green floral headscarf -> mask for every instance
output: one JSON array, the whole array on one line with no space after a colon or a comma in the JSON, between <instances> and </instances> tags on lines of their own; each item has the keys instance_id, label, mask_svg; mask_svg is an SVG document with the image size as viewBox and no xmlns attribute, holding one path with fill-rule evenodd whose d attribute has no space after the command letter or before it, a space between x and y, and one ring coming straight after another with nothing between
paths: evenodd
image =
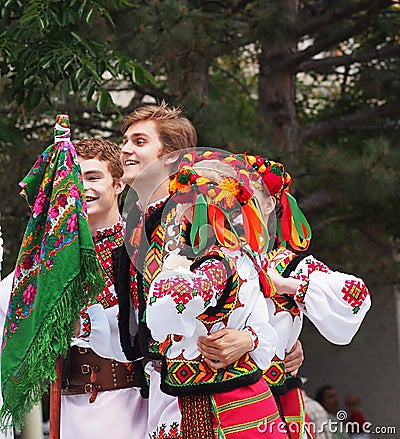
<instances>
[{"instance_id":1,"label":"green floral headscarf","mask_svg":"<svg viewBox=\"0 0 400 439\"><path fill-rule=\"evenodd\" d=\"M1 374L4 403L0 413L3 429L12 421L14 425L21 426L25 416L34 405L40 401L50 382L56 379L55 363L58 357L66 354L73 331L73 323L79 316L79 310L104 287L103 278L88 225L82 178L75 149L70 140L68 116L57 116L54 143L45 150L20 184L22 190L21 194L25 197L31 210L31 215L22 242L16 264L12 290L5 322L2 345Z\"/></svg>"}]
</instances>

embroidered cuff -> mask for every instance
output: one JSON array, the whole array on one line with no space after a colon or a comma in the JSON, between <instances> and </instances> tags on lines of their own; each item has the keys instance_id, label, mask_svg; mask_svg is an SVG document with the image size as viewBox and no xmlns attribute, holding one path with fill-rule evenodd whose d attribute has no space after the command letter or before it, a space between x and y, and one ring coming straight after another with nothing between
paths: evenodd
<instances>
[{"instance_id":1,"label":"embroidered cuff","mask_svg":"<svg viewBox=\"0 0 400 439\"><path fill-rule=\"evenodd\" d=\"M300 282L294 297L294 300L298 303L303 304L305 299L305 296L307 292L309 283L309 279L307 276L303 275L304 276L300 276Z\"/></svg>"},{"instance_id":2,"label":"embroidered cuff","mask_svg":"<svg viewBox=\"0 0 400 439\"><path fill-rule=\"evenodd\" d=\"M251 335L252 339L252 347L250 351L254 351L258 346L259 342L258 337L254 330L249 326L244 327L244 329Z\"/></svg>"},{"instance_id":3,"label":"embroidered cuff","mask_svg":"<svg viewBox=\"0 0 400 439\"><path fill-rule=\"evenodd\" d=\"M275 285L271 278L264 270L260 270L259 273L259 278L262 289L263 295L267 298L271 297L277 293L277 290Z\"/></svg>"}]
</instances>

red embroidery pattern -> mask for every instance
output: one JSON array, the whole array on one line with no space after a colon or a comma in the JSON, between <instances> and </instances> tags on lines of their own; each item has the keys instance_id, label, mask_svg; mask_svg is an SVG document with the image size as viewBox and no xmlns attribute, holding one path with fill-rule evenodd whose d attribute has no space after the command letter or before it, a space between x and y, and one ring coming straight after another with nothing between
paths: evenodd
<instances>
[{"instance_id":1,"label":"red embroidery pattern","mask_svg":"<svg viewBox=\"0 0 400 439\"><path fill-rule=\"evenodd\" d=\"M174 300L178 313L182 314L186 308L186 304L196 296L200 296L204 301L204 306L207 307L214 296L218 297L222 294L227 278L226 270L222 263L217 263L216 261L212 261L202 264L201 269L197 269L204 277L191 280L184 279L181 275L171 279L162 279L154 285L153 297L150 299L150 303L154 303L157 299L169 295Z\"/></svg>"},{"instance_id":2,"label":"red embroidery pattern","mask_svg":"<svg viewBox=\"0 0 400 439\"><path fill-rule=\"evenodd\" d=\"M106 309L115 306L118 302L116 297L115 294L109 291L104 291L104 293L98 296L97 297L97 302L101 304L105 310Z\"/></svg>"},{"instance_id":3,"label":"red embroidery pattern","mask_svg":"<svg viewBox=\"0 0 400 439\"><path fill-rule=\"evenodd\" d=\"M272 250L268 255L268 259L270 260L270 267L275 268L280 275L284 272L288 265L297 255L291 251L281 246L276 249ZM275 314L282 312L289 312L294 322L296 317L300 316L300 310L298 306L293 297L286 294L274 294L271 298L274 303L275 307ZM264 260L263 268L265 271L268 264L268 260ZM298 278L299 274L294 277Z\"/></svg>"},{"instance_id":4,"label":"red embroidery pattern","mask_svg":"<svg viewBox=\"0 0 400 439\"><path fill-rule=\"evenodd\" d=\"M96 252L99 258L103 270L106 276L105 277L106 283L108 287L113 285L113 270L112 251L117 248L123 245L125 229L122 220L109 228L102 229L98 231L95 240L95 244Z\"/></svg>"},{"instance_id":5,"label":"red embroidery pattern","mask_svg":"<svg viewBox=\"0 0 400 439\"><path fill-rule=\"evenodd\" d=\"M305 296L308 289L309 281L309 280L308 276L302 275L298 275L300 276L296 276L300 281L297 292L295 296L295 301L298 303L304 303Z\"/></svg>"},{"instance_id":6,"label":"red embroidery pattern","mask_svg":"<svg viewBox=\"0 0 400 439\"><path fill-rule=\"evenodd\" d=\"M129 288L131 299L131 301L133 305L136 310L139 308L138 287L137 278L137 272L133 261L130 264L129 271ZM132 260L132 261L136 258L133 255Z\"/></svg>"},{"instance_id":7,"label":"red embroidery pattern","mask_svg":"<svg viewBox=\"0 0 400 439\"><path fill-rule=\"evenodd\" d=\"M213 296L215 292L219 295L221 290L219 289L213 289L210 280L200 279L195 279L193 283L194 288L199 294L203 299L207 307L209 303Z\"/></svg>"},{"instance_id":8,"label":"red embroidery pattern","mask_svg":"<svg viewBox=\"0 0 400 439\"><path fill-rule=\"evenodd\" d=\"M353 309L353 313L355 314L359 311L362 304L369 293L369 290L363 282L359 280L346 280L344 286L341 291L343 294L343 298Z\"/></svg>"},{"instance_id":9,"label":"red embroidery pattern","mask_svg":"<svg viewBox=\"0 0 400 439\"><path fill-rule=\"evenodd\" d=\"M101 264L104 274L106 285L102 292L93 299L89 305L90 306L94 304L101 304L104 309L112 307L118 304L117 298L113 288L114 280L112 254L113 250L124 244L125 225L121 219L120 221L111 227L102 229L98 231L95 240L95 248ZM90 320L87 311L88 307L87 307L81 311L81 336L87 337L91 331Z\"/></svg>"},{"instance_id":10,"label":"red embroidery pattern","mask_svg":"<svg viewBox=\"0 0 400 439\"><path fill-rule=\"evenodd\" d=\"M253 343L253 347L252 350L254 350L258 347L259 343L259 340L257 335L253 328L249 327L251 326L246 326L244 329L248 331L250 334L252 338Z\"/></svg>"},{"instance_id":11,"label":"red embroidery pattern","mask_svg":"<svg viewBox=\"0 0 400 439\"><path fill-rule=\"evenodd\" d=\"M320 271L325 273L329 273L333 271L327 266L323 263L314 259L306 259L308 274L310 274L315 271Z\"/></svg>"},{"instance_id":12,"label":"red embroidery pattern","mask_svg":"<svg viewBox=\"0 0 400 439\"><path fill-rule=\"evenodd\" d=\"M149 205L146 210L146 217L161 207L169 197L169 195Z\"/></svg>"},{"instance_id":13,"label":"red embroidery pattern","mask_svg":"<svg viewBox=\"0 0 400 439\"><path fill-rule=\"evenodd\" d=\"M197 295L195 291L191 286L189 282L188 282L183 279L175 278L171 283L174 290L171 296L176 304L177 306L178 313L182 313L185 308L185 306L189 301L193 299L193 296Z\"/></svg>"},{"instance_id":14,"label":"red embroidery pattern","mask_svg":"<svg viewBox=\"0 0 400 439\"><path fill-rule=\"evenodd\" d=\"M195 288L198 290L205 302L209 302L215 293L219 298L225 287L227 279L227 272L225 267L222 263L215 260L209 260L204 262L198 270L200 270L203 272L207 279L195 279L194 284ZM194 270L195 273L197 270Z\"/></svg>"},{"instance_id":15,"label":"red embroidery pattern","mask_svg":"<svg viewBox=\"0 0 400 439\"><path fill-rule=\"evenodd\" d=\"M160 427L157 427L157 430L148 435L152 439L169 439L182 438L182 434L179 428L179 423L175 421L168 427L166 423L161 424Z\"/></svg>"}]
</instances>

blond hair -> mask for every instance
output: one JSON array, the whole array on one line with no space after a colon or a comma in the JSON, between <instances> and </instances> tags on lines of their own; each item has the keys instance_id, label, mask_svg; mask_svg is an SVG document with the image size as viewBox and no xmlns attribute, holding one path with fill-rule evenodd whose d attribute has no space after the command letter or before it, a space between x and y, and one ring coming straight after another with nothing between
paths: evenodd
<instances>
[{"instance_id":1,"label":"blond hair","mask_svg":"<svg viewBox=\"0 0 400 439\"><path fill-rule=\"evenodd\" d=\"M170 107L164 100L160 105L154 104L148 104L142 105L137 108L131 113L124 118L121 130L122 134L125 134L129 127L133 124L143 121L154 121L162 146L162 154L170 153L188 148L192 149L197 146L197 136L196 131L193 125L187 118L182 115L182 109L178 107Z\"/></svg>"},{"instance_id":2,"label":"blond hair","mask_svg":"<svg viewBox=\"0 0 400 439\"><path fill-rule=\"evenodd\" d=\"M234 169L228 164L219 160L215 159L209 159L211 160L204 159L194 164L193 167L199 175L208 179L218 184L222 182L226 177L236 178L236 173Z\"/></svg>"}]
</instances>

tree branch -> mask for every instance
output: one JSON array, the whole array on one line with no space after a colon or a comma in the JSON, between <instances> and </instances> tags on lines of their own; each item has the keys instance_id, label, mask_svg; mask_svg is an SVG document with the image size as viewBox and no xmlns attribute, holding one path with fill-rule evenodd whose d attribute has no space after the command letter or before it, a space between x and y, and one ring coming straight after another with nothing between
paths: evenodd
<instances>
[{"instance_id":1,"label":"tree branch","mask_svg":"<svg viewBox=\"0 0 400 439\"><path fill-rule=\"evenodd\" d=\"M104 85L104 89L105 88L110 91L122 91L127 90L131 91L133 89L143 95L149 95L153 97L159 101L164 100L169 103L172 99L170 95L164 92L160 89L156 87L147 84L145 85L140 85L136 83L131 84L128 88L126 85L121 86L117 86L113 83Z\"/></svg>"},{"instance_id":2,"label":"tree branch","mask_svg":"<svg viewBox=\"0 0 400 439\"><path fill-rule=\"evenodd\" d=\"M324 32L322 34L327 36L316 41L310 46L304 50L294 53L288 60L286 64L290 69L290 66L293 70L297 70L296 66L312 58L316 55L324 51L331 49L341 42L346 40L351 37L358 34L362 31L366 29L371 25L371 21L381 12L382 7L379 7L382 0L377 2L378 6L372 7L366 11L367 16L361 15L357 20L353 20L354 24L338 30L337 32ZM385 0L384 3L385 3L389 0Z\"/></svg>"},{"instance_id":3,"label":"tree branch","mask_svg":"<svg viewBox=\"0 0 400 439\"><path fill-rule=\"evenodd\" d=\"M339 66L349 66L355 63L361 63L376 59L382 60L394 56L398 57L400 54L400 44L397 42L380 49L375 49L357 54L332 57L321 59L314 59L301 63L298 67L298 72L307 72L311 71L323 74L331 73L333 69Z\"/></svg>"},{"instance_id":4,"label":"tree branch","mask_svg":"<svg viewBox=\"0 0 400 439\"><path fill-rule=\"evenodd\" d=\"M250 0L239 0L236 5L232 8L233 13L239 13L237 12L244 10L247 5L252 3L252 1Z\"/></svg>"},{"instance_id":5,"label":"tree branch","mask_svg":"<svg viewBox=\"0 0 400 439\"><path fill-rule=\"evenodd\" d=\"M342 8L338 9L336 2L330 11L312 19L311 20L309 12L313 9L305 8L301 10L296 21L297 37L300 38L311 34L333 23L337 23L343 21L344 19L352 17L353 15L365 10L366 6L365 2L360 2L356 4L349 2ZM383 3L382 9L387 6L392 2L389 0L379 1L377 3Z\"/></svg>"},{"instance_id":6,"label":"tree branch","mask_svg":"<svg viewBox=\"0 0 400 439\"><path fill-rule=\"evenodd\" d=\"M385 104L340 117L334 120L325 121L313 124L307 124L300 128L300 143L304 143L311 140L320 138L345 129L354 131L359 129L358 125L369 121L399 113L400 111L400 101L396 101L392 103Z\"/></svg>"},{"instance_id":7,"label":"tree branch","mask_svg":"<svg viewBox=\"0 0 400 439\"><path fill-rule=\"evenodd\" d=\"M250 95L251 93L247 86L235 75L230 71L226 69L225 69L218 65L214 65L213 68L220 71L225 75L232 79L242 90L245 94Z\"/></svg>"},{"instance_id":8,"label":"tree branch","mask_svg":"<svg viewBox=\"0 0 400 439\"><path fill-rule=\"evenodd\" d=\"M324 189L312 193L305 196L301 198L301 202L299 199L299 204L301 208L304 212L308 214L312 212L320 211L325 208L330 207L337 202L339 196L335 193Z\"/></svg>"},{"instance_id":9,"label":"tree branch","mask_svg":"<svg viewBox=\"0 0 400 439\"><path fill-rule=\"evenodd\" d=\"M315 226L313 228L314 231L322 230L323 229L327 226L333 223L340 222L346 222L350 220L359 220L364 218L364 216L360 214L344 214L342 215L338 215L330 217L323 221L322 221Z\"/></svg>"}]
</instances>

